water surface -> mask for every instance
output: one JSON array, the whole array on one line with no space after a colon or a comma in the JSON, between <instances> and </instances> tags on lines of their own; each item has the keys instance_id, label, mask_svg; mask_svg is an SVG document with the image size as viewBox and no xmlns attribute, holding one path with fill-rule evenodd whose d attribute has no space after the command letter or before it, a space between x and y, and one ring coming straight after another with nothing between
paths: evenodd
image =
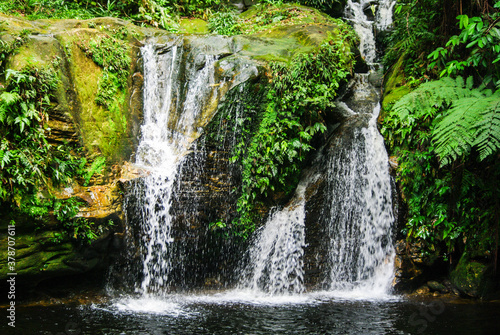
<instances>
[{"instance_id":1,"label":"water surface","mask_svg":"<svg viewBox=\"0 0 500 335\"><path fill-rule=\"evenodd\" d=\"M269 297L245 296L244 292L236 293L230 292L210 295L172 295L164 298L126 297L112 299L104 303L75 304L21 307L17 311L16 333L10 329L2 328L1 334L180 334L388 334L497 334L500 303L484 303L459 300L419 300L390 297L376 300L337 298L319 293L293 296Z\"/></svg>"}]
</instances>

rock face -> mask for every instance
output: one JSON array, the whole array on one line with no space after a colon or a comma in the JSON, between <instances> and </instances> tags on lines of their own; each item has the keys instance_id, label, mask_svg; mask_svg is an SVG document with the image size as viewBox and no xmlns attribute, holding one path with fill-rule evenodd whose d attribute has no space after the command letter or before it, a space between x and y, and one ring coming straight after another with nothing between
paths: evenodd
<instances>
[{"instance_id":1,"label":"rock face","mask_svg":"<svg viewBox=\"0 0 500 335\"><path fill-rule=\"evenodd\" d=\"M7 243L7 224L14 220L16 229L16 268L19 286L33 287L42 281L61 276L74 275L95 270L104 273L113 256L119 249L119 236L123 228L121 173L120 163L129 158L137 140L142 104L142 88L140 60L137 53L140 44L135 37L144 38L146 32L122 20L106 18L83 21L73 20L52 20L30 21L1 15L6 27L1 36L2 42L12 40L24 30L28 32L26 40L2 65L6 68L21 70L27 66L38 68L49 67L57 74L59 81L47 124L47 139L50 144L84 148L88 157L104 156L110 165L118 164L102 177L89 179L90 186L84 186L76 180L59 190L50 185L43 191L52 194L57 199L75 199L79 201L80 212L76 216L86 220L88 226L102 226L97 239L90 244L76 241L66 231L50 212L47 217L30 219L12 214L7 207L2 210L2 227L0 238L2 245ZM116 36L117 31L131 33L124 41L129 47L131 61L127 89L120 93L122 97L120 108L111 110L96 103L95 98L103 69L87 56L79 44L89 42L100 36ZM2 253L0 260L1 267L0 276L3 282L8 272L6 254ZM115 226L107 227L111 221Z\"/></svg>"},{"instance_id":2,"label":"rock face","mask_svg":"<svg viewBox=\"0 0 500 335\"><path fill-rule=\"evenodd\" d=\"M493 266L490 264L486 264L479 260L470 259L465 252L457 265L450 275L450 281L460 292L462 294L469 297L480 298L493 298L493 292L497 291L496 296L498 297L499 293L494 280L493 271Z\"/></svg>"},{"instance_id":3,"label":"rock face","mask_svg":"<svg viewBox=\"0 0 500 335\"><path fill-rule=\"evenodd\" d=\"M233 269L245 246L228 240L210 224L219 218L226 218L229 223L235 216L236 187L240 181L240 172L228 163L235 141L233 128L236 127L234 113L244 113L245 109L236 110L232 100L244 100L251 97L256 104L264 96L260 89L267 81L267 62L274 60L287 61L297 53L306 52L319 45L331 32L335 34L337 26L323 17L321 23L308 22L290 26L270 29L251 36L223 37L219 36L169 35L162 31L140 28L120 19L102 18L83 21L75 20L46 20L32 21L0 15L7 28L0 36L3 42L13 40L24 30L29 31L27 41L1 65L18 71L28 64L37 67L51 67L56 71L60 81L49 117L49 143L60 145L71 144L83 148L89 158L105 157L110 167L105 174L91 179L86 187L82 179L61 190L50 190L59 199L75 198L80 202L80 211L77 216L88 220L89 224L98 225L113 222L113 226L101 232L99 238L89 245L76 242L69 236L64 237L60 226L51 213L44 222L18 217L11 217L16 222L19 278L25 286L34 287L39 283L55 277L85 273L94 270L103 273L112 260L120 254L131 259L137 259L138 255L125 255L122 248L125 235L134 235L134 231L124 231L125 213L123 206L123 194L146 174L126 162L132 158L140 137L144 82L140 48L151 37L159 44L174 39L179 39L186 56L186 64L203 67L199 54L210 54L217 57L216 76L219 94L215 100L195 122L199 130L191 140L197 143L186 159L176 186L179 200L172 209L176 218L175 236L178 247L187 250L201 250L197 245L212 246L204 251L195 252L176 275L180 285L203 284L215 286L234 277L229 269ZM126 46L131 60L125 90L116 92L114 98L117 104L106 108L95 101L106 70L94 61L88 51L88 44L107 37L122 41ZM3 246L6 241L6 225L11 221L9 216L2 224L0 239ZM6 258L0 258L0 280L4 281L6 274ZM131 226L138 224L130 213ZM268 208L262 208L262 216L268 212ZM245 6L251 5L252 1L244 1Z\"/></svg>"}]
</instances>

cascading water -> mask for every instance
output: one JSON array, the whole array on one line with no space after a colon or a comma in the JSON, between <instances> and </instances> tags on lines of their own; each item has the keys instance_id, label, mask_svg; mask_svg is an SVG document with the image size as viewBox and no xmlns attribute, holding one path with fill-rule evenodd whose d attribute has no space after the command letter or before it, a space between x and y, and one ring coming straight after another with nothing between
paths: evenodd
<instances>
[{"instance_id":1,"label":"cascading water","mask_svg":"<svg viewBox=\"0 0 500 335\"><path fill-rule=\"evenodd\" d=\"M352 128L352 139L349 143L337 142L338 149L329 157L328 176L328 197L329 209L325 213L329 218L327 233L330 239L329 244L327 262L330 266L324 282L328 290L345 291L358 291L365 295L376 296L388 292L393 276L393 268L394 250L391 237L394 219L392 210L391 185L387 156L383 140L376 127L376 120L379 109L378 104L370 117L367 128Z\"/></svg>"},{"instance_id":2,"label":"cascading water","mask_svg":"<svg viewBox=\"0 0 500 335\"><path fill-rule=\"evenodd\" d=\"M384 294L389 291L393 276L394 248L392 242L392 226L394 221L388 159L383 139L377 128L377 120L380 109L378 96L368 80L369 74L356 74L352 101L372 100L371 106L368 110L369 121L367 127L356 128L352 130L354 140L349 143L337 143L338 149L329 157L328 178L328 201L330 205L328 215L330 219L327 231L330 238L327 261L330 266L325 281L327 288L334 291L356 291L373 296ZM375 25L380 29L384 29L391 23L392 11L395 2L391 0L380 1L377 5L379 10L375 12L374 4L367 0L361 0L358 4L349 0L346 9L346 15L352 22L361 40L361 52L372 71L377 67L375 42L373 32L373 23L369 21L364 11L369 7L374 11ZM354 114L363 117L363 110L353 110ZM372 99L369 95L375 95L377 99Z\"/></svg>"},{"instance_id":3,"label":"cascading water","mask_svg":"<svg viewBox=\"0 0 500 335\"><path fill-rule=\"evenodd\" d=\"M132 191L140 204L142 246L144 257L142 263L143 280L137 289L144 294L149 292L160 293L164 292L169 283L169 275L174 261L170 246L173 241L171 233L172 225L171 206L175 199L174 185L180 164L196 134L195 120L204 106L212 102L215 96L213 89L215 56L205 55L201 69L194 64L188 65L183 74L181 63L184 50L174 41L169 45L160 47L150 43L141 49L144 63L144 121L141 129L142 136L136 155L136 165L148 171L148 175ZM183 81L186 86L180 86Z\"/></svg>"},{"instance_id":4,"label":"cascading water","mask_svg":"<svg viewBox=\"0 0 500 335\"><path fill-rule=\"evenodd\" d=\"M358 117L365 113L370 120L366 128L354 129L354 140L349 143L336 143L335 147L341 148L329 156L327 175L328 194L324 207L327 242L326 272L323 286L332 291L363 291L363 295L374 296L386 293L389 289L393 275L393 265L394 253L391 237L392 233L391 228L394 221L392 210L391 185L387 155L382 137L377 130L376 122L380 108L378 95L368 81L368 74L356 74L351 89L354 93L352 99L356 101L369 101L368 108L353 111L343 101L336 102L344 109L343 114ZM247 268L248 275L243 282L244 287L273 294L282 293L298 293L304 291L303 274L305 240L304 236L305 206L304 194L307 183L303 180L290 205L270 215L265 225L259 232L250 252L251 263ZM358 3L349 0L346 9L346 16L352 23L360 38L360 51L372 72L376 67L376 45L373 31L374 22L369 20L365 14L366 9L373 11L373 17L379 29L384 29L391 23L393 0L383 0L378 4L379 12L372 1L362 0Z\"/></svg>"},{"instance_id":5,"label":"cascading water","mask_svg":"<svg viewBox=\"0 0 500 335\"><path fill-rule=\"evenodd\" d=\"M258 232L253 246L250 251L250 257L251 261L246 270L247 276L240 286L251 290L255 292L259 291L272 294L300 293L304 292L304 282L303 259L305 243L305 233L304 229L305 219L305 201L304 196L309 179L305 179L299 184L292 202L284 208L271 214L267 222Z\"/></svg>"}]
</instances>

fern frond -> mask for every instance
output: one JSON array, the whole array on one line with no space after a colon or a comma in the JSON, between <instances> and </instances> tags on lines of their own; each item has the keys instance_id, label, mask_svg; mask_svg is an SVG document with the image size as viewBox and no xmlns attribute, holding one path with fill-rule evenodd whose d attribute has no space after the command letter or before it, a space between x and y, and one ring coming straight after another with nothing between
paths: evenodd
<instances>
[{"instance_id":1,"label":"fern frond","mask_svg":"<svg viewBox=\"0 0 500 335\"><path fill-rule=\"evenodd\" d=\"M15 93L9 92L3 92L0 96L0 122L3 122L8 114L10 113L10 107L17 103L21 98L18 93L14 92Z\"/></svg>"},{"instance_id":2,"label":"fern frond","mask_svg":"<svg viewBox=\"0 0 500 335\"><path fill-rule=\"evenodd\" d=\"M500 147L500 91L492 95L490 91L481 91L476 89L471 91L470 97L456 100L448 111L446 115L436 126L432 133L436 154L441 158L441 166L447 165L458 158L469 154L472 148L476 149L479 153L479 159L482 160L496 152Z\"/></svg>"},{"instance_id":3,"label":"fern frond","mask_svg":"<svg viewBox=\"0 0 500 335\"><path fill-rule=\"evenodd\" d=\"M500 149L500 89L496 93L485 99L486 107L479 112L480 116L480 120L473 126L477 135L473 144L477 149L479 153L479 159L482 160L493 154Z\"/></svg>"},{"instance_id":4,"label":"fern frond","mask_svg":"<svg viewBox=\"0 0 500 335\"><path fill-rule=\"evenodd\" d=\"M474 126L477 122L479 118L478 111L486 107L484 100L476 97L468 97L455 101L444 117L437 123L435 128L432 133L436 153L440 158L442 166L446 165L460 157L468 155L472 148L474 141Z\"/></svg>"}]
</instances>

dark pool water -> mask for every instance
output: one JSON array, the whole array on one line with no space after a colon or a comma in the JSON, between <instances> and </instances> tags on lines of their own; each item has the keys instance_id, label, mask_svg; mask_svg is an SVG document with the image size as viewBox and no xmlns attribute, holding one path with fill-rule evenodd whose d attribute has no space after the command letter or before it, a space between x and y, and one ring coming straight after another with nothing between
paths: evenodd
<instances>
[{"instance_id":1,"label":"dark pool water","mask_svg":"<svg viewBox=\"0 0 500 335\"><path fill-rule=\"evenodd\" d=\"M329 297L305 297L289 299L271 298L253 300L237 299L229 294L222 296L174 296L161 299L127 298L113 299L105 303L53 305L45 306L37 305L17 308L15 331L4 321L0 328L0 334L55 334L59 335L82 334L263 334L500 334L500 303L485 303L436 299L423 301L401 298L377 300L352 300Z\"/></svg>"}]
</instances>

